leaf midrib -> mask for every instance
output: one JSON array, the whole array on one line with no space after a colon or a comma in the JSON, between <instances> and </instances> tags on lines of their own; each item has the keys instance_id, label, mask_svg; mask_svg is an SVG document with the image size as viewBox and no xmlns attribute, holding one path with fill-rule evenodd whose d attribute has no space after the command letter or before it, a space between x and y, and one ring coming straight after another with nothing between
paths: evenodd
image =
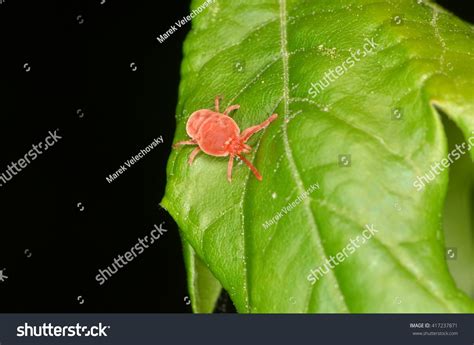
<instances>
[{"instance_id":1,"label":"leaf midrib","mask_svg":"<svg viewBox=\"0 0 474 345\"><path fill-rule=\"evenodd\" d=\"M280 36L281 56L283 68L283 91L284 113L284 119L286 120L289 113L290 98L289 91L289 57L287 45L287 17L286 0L279 0L280 8ZM285 153L288 160L290 170L300 195L305 192L305 187L294 160L288 138L287 126L287 122L283 121L282 127L283 131L283 138ZM321 235L317 226L313 213L309 204L310 200L309 198L305 198L302 203L312 227L314 236L315 244L321 253L324 259L328 259L325 248L321 240ZM334 281L339 296L343 302L345 309L350 310L343 294L337 277L334 271L330 271L328 275ZM311 299L312 291L317 287L314 284L309 293L309 299ZM306 305L309 306L309 300Z\"/></svg>"}]
</instances>

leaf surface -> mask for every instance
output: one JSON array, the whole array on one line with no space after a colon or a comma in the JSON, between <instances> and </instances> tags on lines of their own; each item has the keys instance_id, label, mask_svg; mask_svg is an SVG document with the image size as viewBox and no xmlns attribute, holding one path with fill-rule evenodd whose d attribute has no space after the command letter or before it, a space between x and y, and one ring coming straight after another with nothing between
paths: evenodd
<instances>
[{"instance_id":1,"label":"leaf surface","mask_svg":"<svg viewBox=\"0 0 474 345\"><path fill-rule=\"evenodd\" d=\"M291 0L217 0L193 19L193 27L185 43L177 116L176 141L187 140L185 125L191 113L199 109L212 109L215 95L224 96L221 108L240 103L241 109L231 114L242 130L263 121L276 111L280 118L249 141L254 150L248 157L263 175L263 182L257 181L247 167L240 162L234 165L232 184L226 181L227 158L199 154L191 167L187 162L191 147L173 150L168 163L168 183L163 203L179 225L182 235L228 292L239 312L352 312L356 313L399 312L474 312L474 301L457 288L447 269L442 226L442 210L448 182L448 170L444 169L419 192L413 182L448 155L446 135L437 108L441 109L457 124L467 140L474 128L474 59L473 28L429 1L320 0L316 1ZM339 254L362 233L366 224L373 224L377 232L311 285L308 274ZM331 72L331 81L316 94L310 90ZM279 214L283 215L271 226L262 225ZM362 53L370 41L373 49L364 56L355 54ZM319 188L302 197L315 184ZM193 0L194 9L203 3Z\"/></svg>"}]
</instances>

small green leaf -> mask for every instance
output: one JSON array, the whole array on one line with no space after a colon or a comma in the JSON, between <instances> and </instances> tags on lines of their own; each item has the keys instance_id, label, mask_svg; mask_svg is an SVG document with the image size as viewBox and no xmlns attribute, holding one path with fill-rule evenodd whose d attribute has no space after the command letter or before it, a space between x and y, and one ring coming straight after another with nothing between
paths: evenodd
<instances>
[{"instance_id":1,"label":"small green leaf","mask_svg":"<svg viewBox=\"0 0 474 345\"><path fill-rule=\"evenodd\" d=\"M445 231L446 243L447 250L454 250L452 257L447 256L449 269L456 281L459 288L466 292L472 297L474 297L474 225L471 217L474 213L473 211L472 194L474 190L472 180L474 166L468 155L460 157L459 161L451 166L449 175L450 177L449 185L444 212L444 218L443 222ZM455 144L462 144L464 139L458 128L451 121L444 121L445 128L450 142L450 146L449 151L455 149Z\"/></svg>"},{"instance_id":2,"label":"small green leaf","mask_svg":"<svg viewBox=\"0 0 474 345\"><path fill-rule=\"evenodd\" d=\"M188 287L191 297L192 310L196 313L211 313L214 311L216 303L220 295L222 288L219 282L208 269L205 264L201 261L192 248L184 239L183 241L183 249L188 277Z\"/></svg>"},{"instance_id":3,"label":"small green leaf","mask_svg":"<svg viewBox=\"0 0 474 345\"><path fill-rule=\"evenodd\" d=\"M185 43L177 116L176 142L188 139L185 127L190 114L199 109L212 109L215 95L224 95L223 108L235 103L242 107L231 115L242 129L262 122L273 113L279 113L278 119L248 142L254 149L248 157L264 177L259 183L244 164L234 164L232 184L226 180L227 159L200 153L191 166L186 162L193 148L185 147L173 151L169 159L167 188L163 203L182 230L182 235L230 295L239 312L353 312L357 313L408 312L415 313L474 312L474 301L456 287L446 264L442 214L448 183L448 169L443 169L419 192L415 181L448 155L447 140L438 109L442 109L469 139L474 129L474 49L473 28L429 1L405 0L278 0L217 0L193 19L193 27ZM377 233L331 269L313 285L308 280L309 273L338 255L361 234L366 224L373 224ZM308 195L303 194L315 185L320 187ZM276 224L265 227L265 223L276 217ZM197 8L204 1L194 0L192 7Z\"/></svg>"}]
</instances>

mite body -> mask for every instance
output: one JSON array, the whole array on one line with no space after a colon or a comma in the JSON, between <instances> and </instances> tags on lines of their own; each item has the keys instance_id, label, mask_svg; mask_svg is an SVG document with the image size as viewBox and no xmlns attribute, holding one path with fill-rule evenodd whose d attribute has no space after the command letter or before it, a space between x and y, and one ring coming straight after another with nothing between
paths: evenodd
<instances>
[{"instance_id":1,"label":"mite body","mask_svg":"<svg viewBox=\"0 0 474 345\"><path fill-rule=\"evenodd\" d=\"M279 116L274 114L260 124L247 128L241 133L238 124L229 116L230 112L239 109L240 105L231 105L222 113L219 112L219 104L220 96L215 97L215 111L204 109L198 110L192 113L187 122L186 130L191 140L182 141L175 144L174 148L184 145L198 145L191 153L188 161L190 166L197 154L201 151L209 155L220 157L224 157L229 156L227 176L230 183L232 179L232 172L234 157L237 156L248 166L258 180L262 180L262 177L256 168L242 154L251 152L251 147L246 143L253 134L265 128Z\"/></svg>"}]
</instances>

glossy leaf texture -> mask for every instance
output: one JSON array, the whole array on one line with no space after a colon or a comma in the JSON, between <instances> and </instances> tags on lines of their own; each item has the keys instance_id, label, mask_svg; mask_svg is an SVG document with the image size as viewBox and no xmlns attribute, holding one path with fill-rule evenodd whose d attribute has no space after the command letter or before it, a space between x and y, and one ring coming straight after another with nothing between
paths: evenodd
<instances>
[{"instance_id":1,"label":"glossy leaf texture","mask_svg":"<svg viewBox=\"0 0 474 345\"><path fill-rule=\"evenodd\" d=\"M188 140L185 125L191 113L199 109L212 109L215 95L223 95L222 108L236 103L242 107L232 115L242 130L263 121L275 111L280 117L248 142L254 149L248 157L264 177L260 183L243 163L235 161L232 184L226 180L227 159L200 153L191 166L186 162L193 148L188 146L173 151L169 159L167 189L162 203L179 225L182 236L227 291L240 313L295 313L474 312L474 301L457 288L448 271L445 256L442 214L448 182L448 168L442 171L420 191L413 185L416 179L430 171L430 166L448 156L447 139L438 109L443 110L462 131L467 141L474 130L474 28L430 1L404 0L379 1L369 0L217 0L193 19L191 32L185 41L175 141ZM368 223L378 232L312 284L308 279L309 273L335 257L362 233ZM319 82L324 82L318 93L310 89ZM200 0L192 3L194 10L204 2ZM264 227L265 222L278 218L274 224ZM316 184L319 188L306 194Z\"/></svg>"}]
</instances>

